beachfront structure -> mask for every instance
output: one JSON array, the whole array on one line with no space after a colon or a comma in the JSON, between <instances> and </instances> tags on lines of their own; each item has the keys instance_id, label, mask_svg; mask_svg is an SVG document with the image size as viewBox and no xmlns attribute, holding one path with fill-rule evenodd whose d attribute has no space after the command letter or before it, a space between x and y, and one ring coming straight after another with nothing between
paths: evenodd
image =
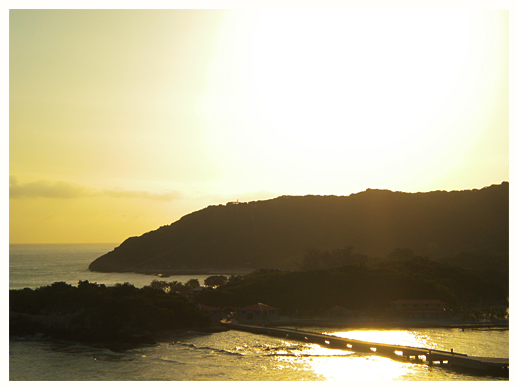
<instances>
[{"instance_id":1,"label":"beachfront structure","mask_svg":"<svg viewBox=\"0 0 518 389\"><path fill-rule=\"evenodd\" d=\"M391 310L394 315L400 318L407 319L447 319L446 307L446 303L439 300L397 300L391 302Z\"/></svg>"}]
</instances>

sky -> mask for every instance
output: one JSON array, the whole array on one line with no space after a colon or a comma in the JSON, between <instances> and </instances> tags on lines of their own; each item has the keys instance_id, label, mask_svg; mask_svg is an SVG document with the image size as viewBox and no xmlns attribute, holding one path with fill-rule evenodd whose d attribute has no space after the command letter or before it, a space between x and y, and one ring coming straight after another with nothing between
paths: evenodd
<instances>
[{"instance_id":1,"label":"sky","mask_svg":"<svg viewBox=\"0 0 518 389\"><path fill-rule=\"evenodd\" d=\"M468 9L393 9L170 9L108 10L10 9L9 14L9 243L117 243L170 223L195 210L232 201L264 200L284 195L347 195L374 188L408 192L476 189L509 180L509 14L508 10Z\"/></svg>"}]
</instances>

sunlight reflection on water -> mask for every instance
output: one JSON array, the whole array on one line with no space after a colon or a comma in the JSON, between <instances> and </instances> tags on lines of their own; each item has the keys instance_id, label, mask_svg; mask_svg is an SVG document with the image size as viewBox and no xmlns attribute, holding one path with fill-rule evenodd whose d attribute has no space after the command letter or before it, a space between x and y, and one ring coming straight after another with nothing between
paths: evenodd
<instances>
[{"instance_id":1,"label":"sunlight reflection on water","mask_svg":"<svg viewBox=\"0 0 518 389\"><path fill-rule=\"evenodd\" d=\"M363 381L367 380L372 381L390 381L406 379L416 371L414 366L378 356L352 352L347 350L331 349L315 344L300 344L281 341L281 345L277 344L263 345L263 349L268 351L274 360L273 369L296 375L300 378L306 376L313 380L340 381Z\"/></svg>"},{"instance_id":2,"label":"sunlight reflection on water","mask_svg":"<svg viewBox=\"0 0 518 389\"><path fill-rule=\"evenodd\" d=\"M348 381L363 381L367 380L380 381L387 381L396 380L407 374L409 370L407 366L396 361L385 358L374 356L366 357L350 357L345 365L341 359L335 358L321 358L309 360L316 374L322 374L327 380Z\"/></svg>"},{"instance_id":3,"label":"sunlight reflection on water","mask_svg":"<svg viewBox=\"0 0 518 389\"><path fill-rule=\"evenodd\" d=\"M9 340L9 374L11 380L110 380L239 381L390 381L495 380L494 377L475 376L442 368L394 360L367 353L356 353L345 350L332 349L313 344L236 331L208 334L193 333L139 349L116 352L104 348L57 343L40 340L31 341ZM103 250L108 250L114 247L60 245L39 249L10 245L9 259L10 273L10 288L37 287L61 280L74 284L83 279L108 285L127 281L139 287L149 284L155 276L129 273L92 273L87 270L89 263ZM457 352L488 357L509 358L509 331L468 330L436 328L406 330L388 329L352 329L345 326L336 330L317 326L298 329L367 341L437 349L449 351L452 347ZM185 283L189 278L199 278L202 282L204 275L196 276L180 276L174 279Z\"/></svg>"},{"instance_id":4,"label":"sunlight reflection on water","mask_svg":"<svg viewBox=\"0 0 518 389\"><path fill-rule=\"evenodd\" d=\"M348 382L363 381L388 383L398 381L458 381L495 380L495 378L461 373L445 368L395 360L374 354L327 348L319 345L236 331L228 331L209 335L196 333L180 336L153 346L116 352L105 348L82 346L72 343L55 344L49 341L10 341L9 358L10 380L131 380L220 381L339 381ZM408 332L410 337L408 342L404 331L348 331L343 329L336 332L352 338L352 333L368 335L380 332L388 332L395 342L408 344L414 338L418 344L429 342L434 335L447 340L438 340L448 345L454 339L460 350L462 343L490 343L493 349L500 348L500 353L506 353L508 332L454 331L423 329ZM379 336L376 340L388 342L388 338Z\"/></svg>"},{"instance_id":5,"label":"sunlight reflection on water","mask_svg":"<svg viewBox=\"0 0 518 389\"><path fill-rule=\"evenodd\" d=\"M405 365L389 359L375 356L369 356L359 355L346 350L329 349L316 344L312 344L296 353L301 358L296 360L301 368L312 372L323 379L331 381L365 381L366 376L375 381L386 380L396 380L409 373L409 369ZM278 357L284 363L287 357Z\"/></svg>"},{"instance_id":6,"label":"sunlight reflection on water","mask_svg":"<svg viewBox=\"0 0 518 389\"><path fill-rule=\"evenodd\" d=\"M460 374L448 369L432 367L425 364L404 362L368 353L356 353L345 350L329 349L315 344L311 345L307 344L298 354L305 357L300 363L300 368L310 371L322 379L332 381L411 381L434 380L477 380L481 378ZM334 331L327 329L307 329L344 338L360 340L376 343L391 344L414 347L449 350L449 345L465 353L472 343L476 343L478 347L475 353L471 351L470 355L478 354L483 355L489 354L483 345L491 344L497 357L505 357L505 340L509 332L485 332L475 331L463 332L457 329L419 329L413 330L379 329L345 330Z\"/></svg>"},{"instance_id":7,"label":"sunlight reflection on water","mask_svg":"<svg viewBox=\"0 0 518 389\"><path fill-rule=\"evenodd\" d=\"M430 337L416 331L400 330L353 330L355 331L339 332L325 332L328 334L340 337L377 343L398 345L425 348L437 348L437 343L433 342Z\"/></svg>"}]
</instances>

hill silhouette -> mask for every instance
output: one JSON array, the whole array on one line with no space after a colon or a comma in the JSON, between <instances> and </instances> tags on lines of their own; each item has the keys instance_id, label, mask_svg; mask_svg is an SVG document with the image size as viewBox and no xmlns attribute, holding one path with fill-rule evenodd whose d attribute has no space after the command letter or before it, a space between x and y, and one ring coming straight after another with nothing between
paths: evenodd
<instances>
[{"instance_id":1,"label":"hill silhouette","mask_svg":"<svg viewBox=\"0 0 518 389\"><path fill-rule=\"evenodd\" d=\"M163 273L179 271L268 268L295 269L308 249L332 250L352 246L355 252L374 257L384 257L398 248L408 249L419 255L433 259L453 257L462 253L509 256L509 182L502 183L479 189L456 191L438 191L423 193L409 193L372 189L347 196L283 196L269 200L211 206L187 215L171 224L146 233L139 237L130 237L112 251L103 255L90 264L90 270L105 272L152 272Z\"/></svg>"}]
</instances>

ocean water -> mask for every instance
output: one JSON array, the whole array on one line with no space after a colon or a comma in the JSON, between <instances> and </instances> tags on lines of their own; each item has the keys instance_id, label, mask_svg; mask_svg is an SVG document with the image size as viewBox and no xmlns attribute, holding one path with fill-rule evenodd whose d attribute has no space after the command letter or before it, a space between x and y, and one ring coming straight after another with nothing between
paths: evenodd
<instances>
[{"instance_id":1,"label":"ocean water","mask_svg":"<svg viewBox=\"0 0 518 389\"><path fill-rule=\"evenodd\" d=\"M121 350L114 350L102 345L95 346L47 339L9 337L9 380L14 381L258 381L373 381L377 382L412 381L483 381L508 380L503 378L457 372L443 367L401 362L371 354L357 353L344 350L327 349L318 345L236 331L211 334L188 332L150 346ZM34 288L62 280L75 286L79 280L108 284L129 282L140 288L157 277L130 273L94 273L88 271L88 263L116 246L107 244L86 245L10 245L9 279L10 289ZM305 330L370 341L447 350L453 348L456 352L479 356L509 358L509 330L492 331L449 329L393 329L298 327ZM197 277L201 283L208 275L190 275L167 278L183 282Z\"/></svg>"},{"instance_id":2,"label":"ocean water","mask_svg":"<svg viewBox=\"0 0 518 389\"><path fill-rule=\"evenodd\" d=\"M90 263L102 255L114 249L118 244L110 244L104 243L100 244L9 244L9 289L20 289L27 287L32 289L59 281L63 281L76 286L79 280L84 281L95 282L109 286L119 283L129 282L139 288L150 284L157 276L133 273L101 273L89 271L88 267ZM195 278L202 282L209 275L181 275L174 278L164 279L168 281L176 280L184 283L190 279Z\"/></svg>"}]
</instances>

